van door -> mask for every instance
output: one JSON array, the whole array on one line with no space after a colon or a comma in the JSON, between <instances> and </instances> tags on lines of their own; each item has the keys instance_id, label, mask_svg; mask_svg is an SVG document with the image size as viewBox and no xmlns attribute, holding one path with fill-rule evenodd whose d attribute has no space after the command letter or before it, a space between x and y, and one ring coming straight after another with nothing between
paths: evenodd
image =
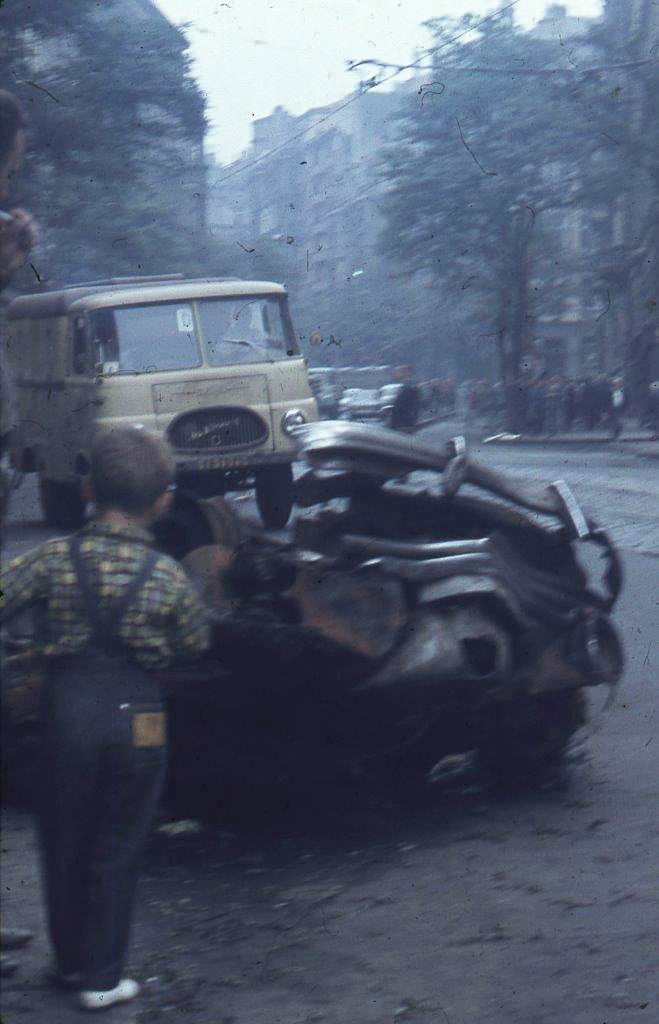
<instances>
[{"instance_id":1,"label":"van door","mask_svg":"<svg viewBox=\"0 0 659 1024\"><path fill-rule=\"evenodd\" d=\"M60 462L58 447L61 428L62 405L65 383L59 371L59 320L55 318L26 318L10 322L11 328L9 342L11 346L19 406L18 411L19 421L14 441L16 465L27 465L49 474Z\"/></svg>"},{"instance_id":2,"label":"van door","mask_svg":"<svg viewBox=\"0 0 659 1024\"><path fill-rule=\"evenodd\" d=\"M65 431L67 439L66 459L69 473L74 473L78 476L86 471L86 462L96 419L104 401L101 390L95 382L95 353L92 348L88 321L86 316L77 315L62 326L65 333L63 348L65 359L64 371L66 379Z\"/></svg>"}]
</instances>

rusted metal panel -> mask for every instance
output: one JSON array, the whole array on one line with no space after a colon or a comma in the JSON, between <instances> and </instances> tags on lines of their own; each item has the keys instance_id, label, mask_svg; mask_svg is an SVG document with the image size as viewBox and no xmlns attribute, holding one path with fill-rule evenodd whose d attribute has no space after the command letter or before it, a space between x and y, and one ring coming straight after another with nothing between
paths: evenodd
<instances>
[{"instance_id":1,"label":"rusted metal panel","mask_svg":"<svg viewBox=\"0 0 659 1024\"><path fill-rule=\"evenodd\" d=\"M449 607L441 609L421 612L413 616L405 631L405 639L396 651L376 673L359 685L359 691L397 686L404 679L403 685L422 684L437 687L437 700L441 701L442 684L447 680L462 680L466 684L477 681L486 687L507 677L513 668L513 644L511 635L478 607Z\"/></svg>"},{"instance_id":2,"label":"rusted metal panel","mask_svg":"<svg viewBox=\"0 0 659 1024\"><path fill-rule=\"evenodd\" d=\"M182 559L182 563L190 575L195 580L201 596L207 606L220 614L234 611L237 602L232 598L230 589L227 585L225 575L232 562L234 552L229 548L214 544L196 548Z\"/></svg>"},{"instance_id":3,"label":"rusted metal panel","mask_svg":"<svg viewBox=\"0 0 659 1024\"><path fill-rule=\"evenodd\" d=\"M368 571L336 571L312 564L301 568L290 592L299 605L303 625L315 629L329 639L361 655L374 659L382 658L391 651L407 619L405 601L400 583Z\"/></svg>"}]
</instances>

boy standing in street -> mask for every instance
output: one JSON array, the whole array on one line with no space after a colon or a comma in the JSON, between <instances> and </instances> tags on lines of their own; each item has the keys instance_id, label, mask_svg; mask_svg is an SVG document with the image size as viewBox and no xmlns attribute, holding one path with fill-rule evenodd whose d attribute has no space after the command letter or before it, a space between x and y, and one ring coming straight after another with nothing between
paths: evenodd
<instances>
[{"instance_id":1,"label":"boy standing in street","mask_svg":"<svg viewBox=\"0 0 659 1024\"><path fill-rule=\"evenodd\" d=\"M96 504L97 518L72 538L52 540L12 562L3 576L4 604L2 619L8 619L28 607L37 606L43 626L43 652L49 664L41 708L43 761L40 824L48 918L55 959L55 982L79 990L79 1003L85 1010L102 1009L137 996L138 983L123 977L140 857L155 817L165 775L166 721L163 696L155 674L178 656L198 657L210 646L210 631L206 613L183 569L173 560L152 550L148 527L170 507L174 465L167 445L141 429L119 428L100 436L93 446L88 497Z\"/></svg>"}]
</instances>

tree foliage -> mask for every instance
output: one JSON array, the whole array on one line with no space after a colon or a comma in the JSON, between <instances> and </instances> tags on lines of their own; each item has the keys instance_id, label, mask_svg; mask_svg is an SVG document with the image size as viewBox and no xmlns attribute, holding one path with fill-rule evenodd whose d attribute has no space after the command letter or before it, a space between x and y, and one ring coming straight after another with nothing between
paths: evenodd
<instances>
[{"instance_id":1,"label":"tree foliage","mask_svg":"<svg viewBox=\"0 0 659 1024\"><path fill-rule=\"evenodd\" d=\"M5 85L22 98L30 120L28 155L18 185L16 200L31 210L40 222L42 242L33 259L35 270L43 280L58 282L105 275L210 270L225 257L203 234L204 176L202 142L205 125L204 99L191 75L186 38L155 12L138 20L122 17L121 0L99 6L82 0L67 0L54 4L47 0L14 0L0 10L0 46L9 56Z\"/></svg>"},{"instance_id":2,"label":"tree foliage","mask_svg":"<svg viewBox=\"0 0 659 1024\"><path fill-rule=\"evenodd\" d=\"M522 370L533 334L536 311L556 301L556 284L578 268L568 266L555 225L565 210L584 212L615 199L625 183L613 158L605 127L616 102L600 76L585 81L570 64L556 65L556 45L521 31L510 18L499 17L463 35L476 22L469 15L459 22L444 18L429 23L434 36L432 64L415 97L401 112L397 140L388 150L384 174L388 185L386 243L389 252L411 270L433 275L439 295L461 296L465 328L475 329L474 348L495 345L501 376L512 384Z\"/></svg>"}]
</instances>

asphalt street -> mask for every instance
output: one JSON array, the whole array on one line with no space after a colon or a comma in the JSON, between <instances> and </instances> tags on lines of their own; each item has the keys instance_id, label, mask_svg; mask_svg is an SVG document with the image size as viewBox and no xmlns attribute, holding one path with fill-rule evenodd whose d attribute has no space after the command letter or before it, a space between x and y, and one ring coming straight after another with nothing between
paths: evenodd
<instances>
[{"instance_id":1,"label":"asphalt street","mask_svg":"<svg viewBox=\"0 0 659 1024\"><path fill-rule=\"evenodd\" d=\"M592 723L572 754L567 780L551 788L501 795L482 790L476 782L441 783L404 794L344 792L338 797L299 803L240 827L167 822L150 840L130 966L145 988L137 1003L111 1011L114 1020L146 1022L184 1019L194 1024L628 1024L659 1020L659 871L659 741L656 737L659 599L659 463L611 450L507 449L474 446L475 456L542 482L564 477L589 512L609 528L622 550L627 582L615 616L626 649L626 670L612 707L602 713L603 694L591 695ZM44 978L48 954L39 894L35 838L28 813L10 808L4 813L2 882L5 923L33 926L37 938L20 956L22 970L3 986L3 1020L66 1023L80 1019L68 996L51 992ZM40 523L33 485L27 480L14 496L5 557L29 548L50 534ZM429 440L446 436L438 425L424 434ZM252 515L249 498L236 505Z\"/></svg>"}]
</instances>

